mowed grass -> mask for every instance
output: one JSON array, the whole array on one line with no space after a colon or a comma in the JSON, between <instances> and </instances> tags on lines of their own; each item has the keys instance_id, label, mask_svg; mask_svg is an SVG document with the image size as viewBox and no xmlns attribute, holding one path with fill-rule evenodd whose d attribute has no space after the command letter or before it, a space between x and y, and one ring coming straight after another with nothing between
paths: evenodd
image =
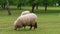
<instances>
[{"instance_id":1,"label":"mowed grass","mask_svg":"<svg viewBox=\"0 0 60 34\"><path fill-rule=\"evenodd\" d=\"M47 13L42 13L38 10L38 11L35 11L35 14L37 14L38 17L37 22L38 23L38 28L35 31L33 28L32 30L29 30L29 27L28 26L25 29L24 28L20 28L19 30L16 31L14 30L14 26L13 25L15 20L17 19L18 16L20 16L21 12L20 10L11 10L12 14L11 16L6 15L8 14L7 10L0 10L0 34L60 34L60 13L50 13L48 11L50 11L50 10L47 11ZM53 11L57 11L57 10L53 10ZM40 10L43 11L43 10ZM52 10L51 10L52 11ZM40 13L39 12L40 12Z\"/></svg>"}]
</instances>

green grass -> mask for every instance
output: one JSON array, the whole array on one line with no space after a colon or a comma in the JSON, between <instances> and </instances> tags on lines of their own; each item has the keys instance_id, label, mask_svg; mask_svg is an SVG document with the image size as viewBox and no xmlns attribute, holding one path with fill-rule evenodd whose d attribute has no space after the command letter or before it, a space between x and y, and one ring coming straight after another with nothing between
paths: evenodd
<instances>
[{"instance_id":1,"label":"green grass","mask_svg":"<svg viewBox=\"0 0 60 34\"><path fill-rule=\"evenodd\" d=\"M6 10L0 10L0 34L60 34L60 13L59 12L60 10L48 10L46 13L43 13L44 12L44 10L42 10L40 11L39 9L38 11L35 11L35 14L37 14L38 17L37 22L38 22L38 28L36 30L32 29L32 30L29 30L29 27L27 27L24 29L24 28L22 28L17 31L14 30L14 26L13 25L14 22L18 16L20 16L21 12L20 10L11 10L12 14L11 16L6 15L8 14ZM57 13L56 11L58 11ZM52 11L53 11L53 12ZM55 12L54 12L55 11Z\"/></svg>"}]
</instances>

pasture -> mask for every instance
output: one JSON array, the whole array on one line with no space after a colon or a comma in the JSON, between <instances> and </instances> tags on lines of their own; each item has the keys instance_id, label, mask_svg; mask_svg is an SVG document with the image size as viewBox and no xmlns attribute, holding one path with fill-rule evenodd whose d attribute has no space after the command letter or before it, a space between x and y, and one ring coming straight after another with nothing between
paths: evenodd
<instances>
[{"instance_id":1,"label":"pasture","mask_svg":"<svg viewBox=\"0 0 60 34\"><path fill-rule=\"evenodd\" d=\"M32 27L32 31L31 29L30 31L28 25L25 29L23 28L18 29L20 30L15 31L14 28L13 24L15 20L16 20L19 15L20 17L21 11L22 10L11 10L12 15L10 16L6 15L8 14L7 11L8 10L0 10L0 34L60 34L60 9L59 8L54 10L55 9L48 8L49 10L45 13L44 14L44 10L35 10L35 15L36 13L38 17L37 22L38 20L38 27L35 31ZM43 8L42 7L42 9L43 9Z\"/></svg>"}]
</instances>

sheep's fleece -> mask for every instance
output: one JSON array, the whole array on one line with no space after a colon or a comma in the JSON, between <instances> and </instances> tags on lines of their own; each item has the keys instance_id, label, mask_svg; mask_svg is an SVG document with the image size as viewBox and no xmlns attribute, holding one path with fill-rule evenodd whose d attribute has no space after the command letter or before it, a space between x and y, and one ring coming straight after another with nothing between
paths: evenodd
<instances>
[{"instance_id":1,"label":"sheep's fleece","mask_svg":"<svg viewBox=\"0 0 60 34\"><path fill-rule=\"evenodd\" d=\"M35 23L37 20L37 16L35 14L31 13L32 14L23 15L18 17L16 21L14 22L14 26L18 26L22 27L23 25L23 24L27 26L31 24L31 25L35 25Z\"/></svg>"},{"instance_id":2,"label":"sheep's fleece","mask_svg":"<svg viewBox=\"0 0 60 34\"><path fill-rule=\"evenodd\" d=\"M24 11L21 13L21 15L25 15L30 13L30 11Z\"/></svg>"}]
</instances>

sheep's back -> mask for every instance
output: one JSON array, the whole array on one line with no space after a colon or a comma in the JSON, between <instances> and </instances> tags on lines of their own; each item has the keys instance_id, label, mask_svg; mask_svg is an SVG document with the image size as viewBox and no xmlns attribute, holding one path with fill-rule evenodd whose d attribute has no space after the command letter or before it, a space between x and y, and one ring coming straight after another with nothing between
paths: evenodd
<instances>
[{"instance_id":1,"label":"sheep's back","mask_svg":"<svg viewBox=\"0 0 60 34\"><path fill-rule=\"evenodd\" d=\"M36 18L36 15L32 14L26 14L28 15L24 15L20 17L22 22L28 25L31 24L33 24L36 20L37 16Z\"/></svg>"},{"instance_id":2,"label":"sheep's back","mask_svg":"<svg viewBox=\"0 0 60 34\"><path fill-rule=\"evenodd\" d=\"M21 15L25 15L30 13L30 11L24 11L21 13Z\"/></svg>"}]
</instances>

